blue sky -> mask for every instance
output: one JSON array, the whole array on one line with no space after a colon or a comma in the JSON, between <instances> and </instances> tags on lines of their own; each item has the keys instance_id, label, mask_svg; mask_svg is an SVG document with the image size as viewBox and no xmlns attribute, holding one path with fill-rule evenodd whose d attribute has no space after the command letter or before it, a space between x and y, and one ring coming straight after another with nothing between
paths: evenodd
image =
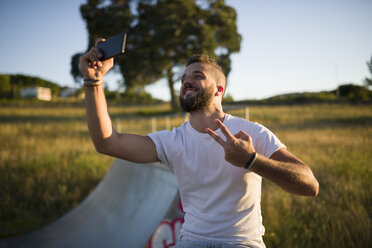
<instances>
[{"instance_id":1,"label":"blue sky","mask_svg":"<svg viewBox=\"0 0 372 248\"><path fill-rule=\"evenodd\" d=\"M310 91L331 90L344 83L362 84L364 78L371 76L366 65L372 55L372 0L322 0L307 1L277 0L257 1L243 0L226 0L227 4L235 8L238 14L238 29L243 37L240 52L232 56L232 70L229 76L227 93L231 94L236 100L249 99L258 99L284 93ZM16 0L12 1L0 0L0 30L2 35L0 41L0 73L20 73L40 77L67 86L73 86L74 82L70 74L70 59L73 54L87 50L87 32L79 11L79 6L85 0ZM154 96L168 100L169 94L166 82L160 81L145 89ZM119 77L112 75L106 78L110 88L114 88Z\"/></svg>"}]
</instances>

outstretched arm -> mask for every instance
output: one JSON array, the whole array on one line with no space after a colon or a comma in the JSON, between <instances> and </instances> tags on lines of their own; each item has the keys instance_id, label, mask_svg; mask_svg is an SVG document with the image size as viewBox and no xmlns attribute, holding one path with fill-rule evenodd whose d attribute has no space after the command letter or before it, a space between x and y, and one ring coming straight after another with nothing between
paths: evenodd
<instances>
[{"instance_id":1,"label":"outstretched arm","mask_svg":"<svg viewBox=\"0 0 372 248\"><path fill-rule=\"evenodd\" d=\"M85 97L87 121L90 135L97 151L104 154L120 158L134 162L145 163L158 161L155 145L149 137L123 133L119 133L113 128L109 114L107 109L107 105L102 84L104 76L113 66L113 58L101 62L102 55L101 51L95 46L87 53L80 58L80 69L85 81L88 80L96 82L94 86L88 84L85 88ZM101 39L97 44L105 39Z\"/></svg>"},{"instance_id":2,"label":"outstretched arm","mask_svg":"<svg viewBox=\"0 0 372 248\"><path fill-rule=\"evenodd\" d=\"M309 166L285 149L284 148L277 151L268 159L261 155L259 155L251 167L250 170L267 179L273 182L289 193L308 196L316 196L318 193L319 185L312 172ZM242 131L234 135L233 136L220 120L215 120L218 126L226 138L225 142L220 136L210 129L206 130L208 134L216 140L225 149L225 159L232 164L238 167L244 167L254 154L255 150L253 144L252 139L249 135Z\"/></svg>"}]
</instances>

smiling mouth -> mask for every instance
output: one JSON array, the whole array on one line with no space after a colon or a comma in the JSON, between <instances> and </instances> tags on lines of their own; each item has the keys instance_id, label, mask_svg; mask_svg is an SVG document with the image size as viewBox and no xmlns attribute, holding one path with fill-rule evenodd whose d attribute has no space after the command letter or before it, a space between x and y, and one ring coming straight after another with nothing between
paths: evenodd
<instances>
[{"instance_id":1,"label":"smiling mouth","mask_svg":"<svg viewBox=\"0 0 372 248\"><path fill-rule=\"evenodd\" d=\"M190 86L186 87L183 91L183 96L185 96L192 93L192 92L196 92L197 91L196 87Z\"/></svg>"}]
</instances>

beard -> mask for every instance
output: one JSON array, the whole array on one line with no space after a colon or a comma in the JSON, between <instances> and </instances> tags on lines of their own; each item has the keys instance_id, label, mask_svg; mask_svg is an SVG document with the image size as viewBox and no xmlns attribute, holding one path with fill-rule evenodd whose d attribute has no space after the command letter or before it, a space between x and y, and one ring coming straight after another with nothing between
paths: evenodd
<instances>
[{"instance_id":1,"label":"beard","mask_svg":"<svg viewBox=\"0 0 372 248\"><path fill-rule=\"evenodd\" d=\"M208 89L201 89L195 96L184 99L181 95L180 98L180 103L181 107L185 112L189 112L189 113L207 108L210 104L212 100L213 96L214 93L212 88Z\"/></svg>"}]
</instances>

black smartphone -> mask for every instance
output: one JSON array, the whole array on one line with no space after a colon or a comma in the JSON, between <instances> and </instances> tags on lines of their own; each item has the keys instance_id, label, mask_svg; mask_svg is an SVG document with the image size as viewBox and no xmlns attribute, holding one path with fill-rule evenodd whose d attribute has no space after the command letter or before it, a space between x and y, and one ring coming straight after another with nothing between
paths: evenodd
<instances>
[{"instance_id":1,"label":"black smartphone","mask_svg":"<svg viewBox=\"0 0 372 248\"><path fill-rule=\"evenodd\" d=\"M102 51L103 55L102 61L124 53L125 51L126 37L126 33L122 32L109 38L104 42L98 44L97 47Z\"/></svg>"}]
</instances>

